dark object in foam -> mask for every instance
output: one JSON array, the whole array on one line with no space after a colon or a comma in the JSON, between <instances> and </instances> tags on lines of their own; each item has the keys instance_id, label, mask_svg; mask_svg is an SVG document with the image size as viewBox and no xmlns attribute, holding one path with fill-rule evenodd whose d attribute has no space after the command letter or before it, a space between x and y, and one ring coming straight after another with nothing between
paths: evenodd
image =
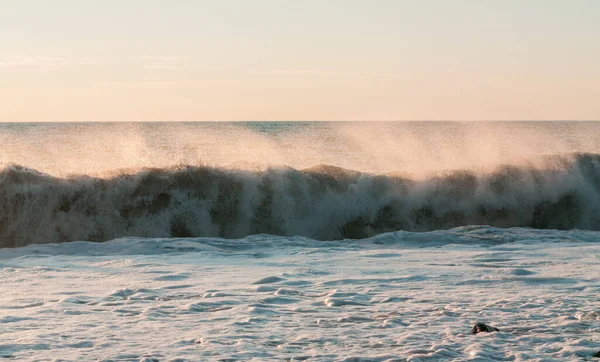
<instances>
[{"instance_id":1,"label":"dark object in foam","mask_svg":"<svg viewBox=\"0 0 600 362\"><path fill-rule=\"evenodd\" d=\"M472 334L495 332L498 332L499 330L498 328L490 326L486 324L482 323L478 323L471 329Z\"/></svg>"}]
</instances>

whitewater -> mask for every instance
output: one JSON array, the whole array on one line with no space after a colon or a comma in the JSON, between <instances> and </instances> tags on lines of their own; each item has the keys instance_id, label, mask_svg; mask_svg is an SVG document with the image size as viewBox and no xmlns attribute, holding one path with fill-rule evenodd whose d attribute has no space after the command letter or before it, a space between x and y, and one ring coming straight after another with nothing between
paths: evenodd
<instances>
[{"instance_id":1,"label":"whitewater","mask_svg":"<svg viewBox=\"0 0 600 362\"><path fill-rule=\"evenodd\" d=\"M56 123L0 124L0 329L0 358L37 361L264 361L268 360L351 361L542 361L591 360L600 349L600 150L600 122L243 122L165 123ZM470 329L478 322L498 328L497 332L472 334Z\"/></svg>"}]
</instances>

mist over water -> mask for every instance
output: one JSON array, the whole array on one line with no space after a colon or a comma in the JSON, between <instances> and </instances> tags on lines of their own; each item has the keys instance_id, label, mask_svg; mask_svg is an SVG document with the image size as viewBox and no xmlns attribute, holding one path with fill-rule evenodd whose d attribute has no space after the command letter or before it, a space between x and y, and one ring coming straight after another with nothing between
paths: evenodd
<instances>
[{"instance_id":1,"label":"mist over water","mask_svg":"<svg viewBox=\"0 0 600 362\"><path fill-rule=\"evenodd\" d=\"M175 165L205 165L248 169L263 168L278 165L301 169L322 164L335 166L357 171L377 173L400 172L421 176L442 171L465 169L488 172L500 164L531 164L537 160L537 156L576 153L600 153L600 123L594 122L230 122L166 123L70 123L0 124L0 163L5 164L18 164L41 172L63 177L73 174L99 174L126 169L132 170L151 167L167 167Z\"/></svg>"},{"instance_id":2,"label":"mist over water","mask_svg":"<svg viewBox=\"0 0 600 362\"><path fill-rule=\"evenodd\" d=\"M1 161L0 180L0 245L16 246L34 243L81 240L103 241L126 236L161 237L210 236L237 238L252 234L300 235L318 239L362 238L393 230L425 231L477 224L512 227L600 229L600 149L600 122L366 122L356 123L298 122L250 123L123 123L3 124L0 128Z\"/></svg>"}]
</instances>

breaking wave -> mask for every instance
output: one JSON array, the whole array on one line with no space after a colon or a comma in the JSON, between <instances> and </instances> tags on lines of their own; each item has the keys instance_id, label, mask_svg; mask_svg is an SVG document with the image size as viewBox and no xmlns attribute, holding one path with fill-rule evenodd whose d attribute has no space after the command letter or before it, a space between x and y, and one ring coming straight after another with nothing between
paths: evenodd
<instances>
[{"instance_id":1,"label":"breaking wave","mask_svg":"<svg viewBox=\"0 0 600 362\"><path fill-rule=\"evenodd\" d=\"M183 237L216 236L227 238L237 238L260 233L290 236L297 235L324 240L367 237L394 230L427 231L466 225L487 225L499 227L517 227L600 230L600 154L572 154L548 157L543 167L530 165L502 165L489 172L457 170L418 179L397 173L381 174L365 173L324 165L299 170L284 166L272 167L262 170L250 170L203 166L184 166L138 170L134 172L122 172L105 178L84 175L59 178L17 165L4 166L0 171L0 246L7 247L36 243L59 242L79 240L102 241L128 236L151 237Z\"/></svg>"}]
</instances>

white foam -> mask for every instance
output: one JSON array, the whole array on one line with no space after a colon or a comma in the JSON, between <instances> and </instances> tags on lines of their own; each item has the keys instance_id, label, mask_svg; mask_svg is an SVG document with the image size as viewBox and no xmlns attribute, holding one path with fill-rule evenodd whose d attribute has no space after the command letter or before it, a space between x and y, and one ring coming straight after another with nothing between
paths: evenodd
<instances>
[{"instance_id":1,"label":"white foam","mask_svg":"<svg viewBox=\"0 0 600 362\"><path fill-rule=\"evenodd\" d=\"M236 241L217 239L122 239L102 244L84 243L47 244L0 250L0 277L3 281L0 297L0 322L3 332L0 355L18 360L48 360L58 357L65 360L212 360L228 358L238 360L411 360L524 360L532 358L559 361L587 358L600 349L599 320L600 233L593 232L467 227L443 232L419 233L396 232L370 239L335 243L262 235ZM473 335L469 331L475 322L490 323L501 332ZM173 247L183 243L192 248L184 253ZM245 247L232 248L237 242Z\"/></svg>"}]
</instances>

